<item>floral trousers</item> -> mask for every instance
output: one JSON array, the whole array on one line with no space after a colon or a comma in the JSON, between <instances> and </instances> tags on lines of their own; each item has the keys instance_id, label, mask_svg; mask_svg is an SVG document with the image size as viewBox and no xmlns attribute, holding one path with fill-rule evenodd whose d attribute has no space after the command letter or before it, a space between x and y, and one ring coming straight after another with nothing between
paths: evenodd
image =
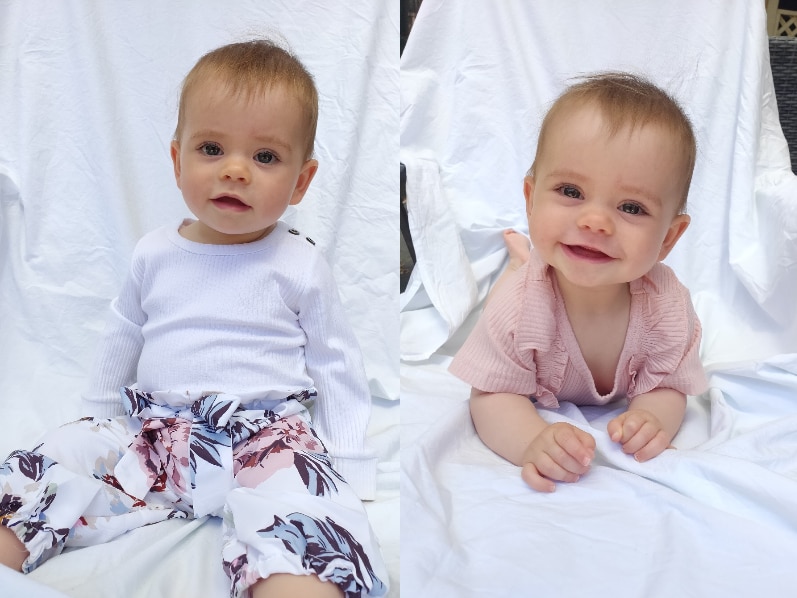
<instances>
[{"instance_id":1,"label":"floral trousers","mask_svg":"<svg viewBox=\"0 0 797 598\"><path fill-rule=\"evenodd\" d=\"M15 532L30 554L22 569L27 573L65 548L101 544L137 527L173 518L221 516L223 524L222 566L230 579L232 598L247 596L250 585L274 573L312 574L338 585L348 598L385 596L387 574L361 502L333 467L323 445L312 429L309 414L302 403L311 393L299 393L264 410L241 406L238 398L227 395L208 395L181 409L156 403L151 395L132 389L122 389L128 415L111 419L86 418L55 429L32 451L14 451L0 467L0 523Z\"/></svg>"}]
</instances>

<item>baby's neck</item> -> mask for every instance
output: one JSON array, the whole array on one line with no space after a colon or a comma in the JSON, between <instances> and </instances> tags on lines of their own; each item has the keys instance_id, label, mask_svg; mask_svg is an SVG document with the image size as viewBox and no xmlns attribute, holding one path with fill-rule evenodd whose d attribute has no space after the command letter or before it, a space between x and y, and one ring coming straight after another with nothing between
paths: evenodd
<instances>
[{"instance_id":1,"label":"baby's neck","mask_svg":"<svg viewBox=\"0 0 797 598\"><path fill-rule=\"evenodd\" d=\"M585 363L589 369L597 392L602 396L613 392L616 382L618 365L624 346L630 319L631 305L630 285L628 283L595 289L586 289L572 285L562 277L557 277L557 286L564 302L566 315Z\"/></svg>"},{"instance_id":2,"label":"baby's neck","mask_svg":"<svg viewBox=\"0 0 797 598\"><path fill-rule=\"evenodd\" d=\"M599 317L605 315L627 310L630 300L630 283L592 288L580 287L572 284L563 277L553 270L557 285L569 315L579 314L585 316Z\"/></svg>"}]
</instances>

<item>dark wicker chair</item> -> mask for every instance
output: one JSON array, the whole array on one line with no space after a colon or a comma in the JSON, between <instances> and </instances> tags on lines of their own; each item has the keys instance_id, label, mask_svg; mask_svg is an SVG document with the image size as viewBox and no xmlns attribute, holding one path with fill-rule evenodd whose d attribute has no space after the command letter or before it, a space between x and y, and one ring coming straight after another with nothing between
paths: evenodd
<instances>
[{"instance_id":1,"label":"dark wicker chair","mask_svg":"<svg viewBox=\"0 0 797 598\"><path fill-rule=\"evenodd\" d=\"M406 209L406 172L404 164L400 164L400 272L400 292L404 292L416 260L416 258L408 221L408 217Z\"/></svg>"},{"instance_id":2,"label":"dark wicker chair","mask_svg":"<svg viewBox=\"0 0 797 598\"><path fill-rule=\"evenodd\" d=\"M405 203L406 199L405 185L406 177L405 167L401 163L400 181L400 292L404 292L416 260L415 254L409 227ZM400 53L402 53L413 24L413 22L423 0L400 0Z\"/></svg>"},{"instance_id":3,"label":"dark wicker chair","mask_svg":"<svg viewBox=\"0 0 797 598\"><path fill-rule=\"evenodd\" d=\"M772 70L776 98L781 125L789 146L792 168L793 172L797 166L797 38L781 36L769 38L770 63Z\"/></svg>"},{"instance_id":4,"label":"dark wicker chair","mask_svg":"<svg viewBox=\"0 0 797 598\"><path fill-rule=\"evenodd\" d=\"M412 25L422 2L422 0L400 0L400 48L402 52L412 27Z\"/></svg>"}]
</instances>

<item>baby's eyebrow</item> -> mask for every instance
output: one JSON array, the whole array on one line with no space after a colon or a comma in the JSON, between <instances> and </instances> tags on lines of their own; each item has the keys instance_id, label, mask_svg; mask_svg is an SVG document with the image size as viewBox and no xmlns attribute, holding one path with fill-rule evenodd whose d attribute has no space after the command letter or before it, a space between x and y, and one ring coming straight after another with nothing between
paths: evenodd
<instances>
[{"instance_id":1,"label":"baby's eyebrow","mask_svg":"<svg viewBox=\"0 0 797 598\"><path fill-rule=\"evenodd\" d=\"M207 129L203 129L195 131L190 135L190 139L197 139L199 138L212 140L219 138L223 135L218 131Z\"/></svg>"},{"instance_id":2,"label":"baby's eyebrow","mask_svg":"<svg viewBox=\"0 0 797 598\"><path fill-rule=\"evenodd\" d=\"M639 196L660 206L662 203L661 198L643 187L631 185L622 185L621 189L623 192L633 196Z\"/></svg>"},{"instance_id":3,"label":"baby's eyebrow","mask_svg":"<svg viewBox=\"0 0 797 598\"><path fill-rule=\"evenodd\" d=\"M587 177L573 170L567 169L560 169L549 172L545 177L547 179L561 179L566 181L570 181L578 183L582 183L588 180Z\"/></svg>"},{"instance_id":4,"label":"baby's eyebrow","mask_svg":"<svg viewBox=\"0 0 797 598\"><path fill-rule=\"evenodd\" d=\"M255 139L258 143L261 143L267 146L275 147L284 151L290 152L292 148L289 142L273 136L264 135L266 136L256 136Z\"/></svg>"}]
</instances>

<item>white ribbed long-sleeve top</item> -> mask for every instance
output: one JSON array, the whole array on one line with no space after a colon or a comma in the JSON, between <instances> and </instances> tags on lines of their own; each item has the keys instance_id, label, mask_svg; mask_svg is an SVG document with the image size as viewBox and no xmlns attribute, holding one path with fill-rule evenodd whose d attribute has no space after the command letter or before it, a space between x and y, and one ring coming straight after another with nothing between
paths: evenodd
<instances>
[{"instance_id":1,"label":"white ribbed long-sleeve top","mask_svg":"<svg viewBox=\"0 0 797 598\"><path fill-rule=\"evenodd\" d=\"M135 384L144 392L162 391L196 397L203 394L223 392L247 399L282 399L296 392L315 387L318 393L313 411L313 426L329 452L335 467L363 500L375 497L376 457L366 448L366 431L372 401L358 344L347 321L332 274L318 248L280 221L269 235L252 243L232 245L199 244L181 237L176 226L161 228L144 236L134 250L131 268L118 297L111 303L111 312L83 402L89 416L112 417L124 413L118 389Z\"/></svg>"}]
</instances>

